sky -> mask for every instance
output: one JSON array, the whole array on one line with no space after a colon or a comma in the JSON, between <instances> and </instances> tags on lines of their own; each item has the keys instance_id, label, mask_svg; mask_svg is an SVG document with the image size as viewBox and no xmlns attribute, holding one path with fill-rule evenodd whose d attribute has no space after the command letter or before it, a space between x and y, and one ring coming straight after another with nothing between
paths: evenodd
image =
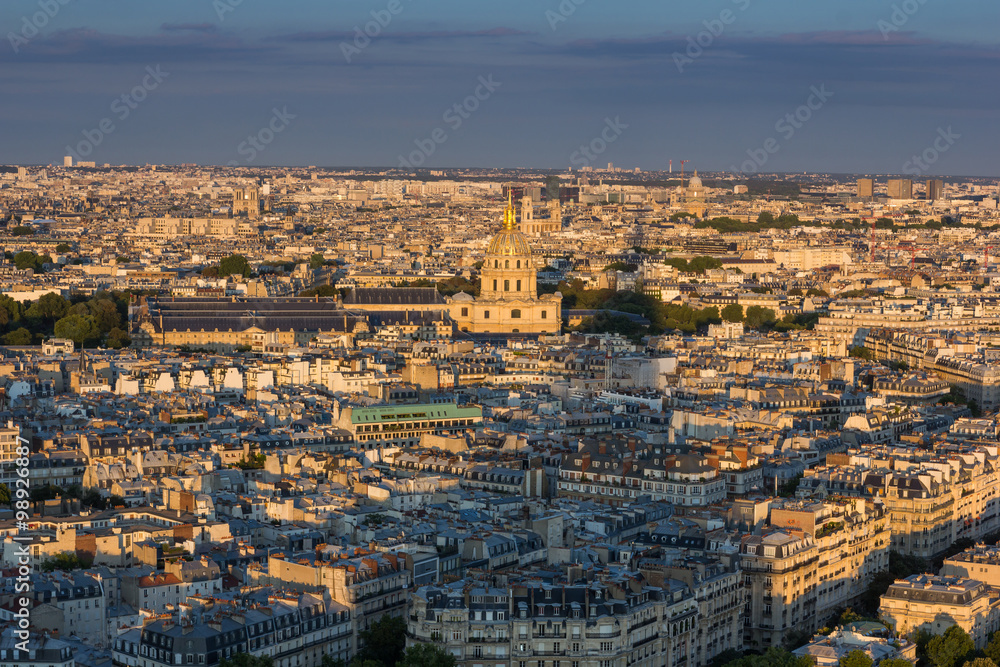
<instances>
[{"instance_id":1,"label":"sky","mask_svg":"<svg viewBox=\"0 0 1000 667\"><path fill-rule=\"evenodd\" d=\"M482 167L578 168L587 165L660 170L687 160L686 171L811 172L1000 176L1000 37L1000 4L994 0L715 0L680 2L672 0L282 0L4 0L0 5L0 164L59 164L66 153L102 164L235 164L251 166Z\"/></svg>"}]
</instances>

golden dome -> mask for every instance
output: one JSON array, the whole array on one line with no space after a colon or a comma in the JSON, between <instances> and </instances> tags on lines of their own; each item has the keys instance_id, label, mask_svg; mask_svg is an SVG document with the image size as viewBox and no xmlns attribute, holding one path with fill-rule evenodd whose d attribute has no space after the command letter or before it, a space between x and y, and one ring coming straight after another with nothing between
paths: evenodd
<instances>
[{"instance_id":1,"label":"golden dome","mask_svg":"<svg viewBox=\"0 0 1000 667\"><path fill-rule=\"evenodd\" d=\"M504 212L503 228L490 242L487 249L487 255L520 256L526 256L531 255L531 249L526 236L516 229L516 215L508 191L508 200L507 207Z\"/></svg>"},{"instance_id":2,"label":"golden dome","mask_svg":"<svg viewBox=\"0 0 1000 667\"><path fill-rule=\"evenodd\" d=\"M487 251L487 255L522 256L529 256L532 252L525 235L517 230L508 230L504 229L495 236L489 244Z\"/></svg>"}]
</instances>

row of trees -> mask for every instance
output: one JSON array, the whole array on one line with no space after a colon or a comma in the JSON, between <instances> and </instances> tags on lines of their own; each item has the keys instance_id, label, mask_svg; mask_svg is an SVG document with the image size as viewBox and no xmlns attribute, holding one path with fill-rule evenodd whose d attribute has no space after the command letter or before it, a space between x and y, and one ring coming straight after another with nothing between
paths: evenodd
<instances>
[{"instance_id":1,"label":"row of trees","mask_svg":"<svg viewBox=\"0 0 1000 667\"><path fill-rule=\"evenodd\" d=\"M48 484L44 486L35 486L30 489L29 499L34 502L41 502L61 497L80 500L83 506L98 510L104 510L110 507L121 506L125 504L124 498L118 495L112 495L108 498L103 497L96 488L83 489L79 484L74 484L64 489L54 485ZM0 482L0 506L10 506L12 502L12 495L10 487L6 484Z\"/></svg>"},{"instance_id":2,"label":"row of trees","mask_svg":"<svg viewBox=\"0 0 1000 667\"><path fill-rule=\"evenodd\" d=\"M91 346L103 343L109 347L120 348L129 345L131 341L122 324L127 318L129 294L102 292L91 297L77 296L67 299L56 293L45 294L35 301L20 303L6 295L0 295L0 340L7 345L29 345L53 336L72 340L79 345Z\"/></svg>"}]
</instances>

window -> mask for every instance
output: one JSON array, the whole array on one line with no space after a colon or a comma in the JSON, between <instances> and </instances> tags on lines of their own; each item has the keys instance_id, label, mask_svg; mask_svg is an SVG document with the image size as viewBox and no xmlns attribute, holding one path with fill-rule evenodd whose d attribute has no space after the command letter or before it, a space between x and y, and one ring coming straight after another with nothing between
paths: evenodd
<instances>
[{"instance_id":1,"label":"window","mask_svg":"<svg viewBox=\"0 0 1000 667\"><path fill-rule=\"evenodd\" d=\"M467 317L468 315L468 309L467 307L463 307L461 310L461 313L462 317Z\"/></svg>"},{"instance_id":2,"label":"window","mask_svg":"<svg viewBox=\"0 0 1000 667\"><path fill-rule=\"evenodd\" d=\"M513 309L511 312L511 318L516 319L517 319L521 318L521 311L518 309Z\"/></svg>"},{"instance_id":3,"label":"window","mask_svg":"<svg viewBox=\"0 0 1000 667\"><path fill-rule=\"evenodd\" d=\"M505 268L508 269L510 268L510 264L509 260L505 260Z\"/></svg>"},{"instance_id":4,"label":"window","mask_svg":"<svg viewBox=\"0 0 1000 667\"><path fill-rule=\"evenodd\" d=\"M484 319L489 319L490 317L490 311L486 310L484 312Z\"/></svg>"},{"instance_id":5,"label":"window","mask_svg":"<svg viewBox=\"0 0 1000 667\"><path fill-rule=\"evenodd\" d=\"M498 286L498 282L495 278L493 281L493 290L496 291Z\"/></svg>"},{"instance_id":6,"label":"window","mask_svg":"<svg viewBox=\"0 0 1000 667\"><path fill-rule=\"evenodd\" d=\"M541 310L541 319L547 319L547 311L543 310L542 312Z\"/></svg>"},{"instance_id":7,"label":"window","mask_svg":"<svg viewBox=\"0 0 1000 667\"><path fill-rule=\"evenodd\" d=\"M516 283L516 290L519 291L521 290L521 280L517 280Z\"/></svg>"},{"instance_id":8,"label":"window","mask_svg":"<svg viewBox=\"0 0 1000 667\"><path fill-rule=\"evenodd\" d=\"M508 280L504 280L504 291L509 291L510 289L510 281Z\"/></svg>"}]
</instances>

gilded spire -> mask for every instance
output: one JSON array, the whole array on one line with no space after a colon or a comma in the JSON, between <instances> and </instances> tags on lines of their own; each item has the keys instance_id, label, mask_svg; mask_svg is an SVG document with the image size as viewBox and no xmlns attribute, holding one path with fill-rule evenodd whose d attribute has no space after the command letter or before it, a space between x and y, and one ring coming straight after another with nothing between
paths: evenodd
<instances>
[{"instance_id":1,"label":"gilded spire","mask_svg":"<svg viewBox=\"0 0 1000 667\"><path fill-rule=\"evenodd\" d=\"M507 206L504 212L503 221L503 228L508 231L513 231L516 227L516 213L512 203L512 192L510 188L508 188L508 199Z\"/></svg>"}]
</instances>

